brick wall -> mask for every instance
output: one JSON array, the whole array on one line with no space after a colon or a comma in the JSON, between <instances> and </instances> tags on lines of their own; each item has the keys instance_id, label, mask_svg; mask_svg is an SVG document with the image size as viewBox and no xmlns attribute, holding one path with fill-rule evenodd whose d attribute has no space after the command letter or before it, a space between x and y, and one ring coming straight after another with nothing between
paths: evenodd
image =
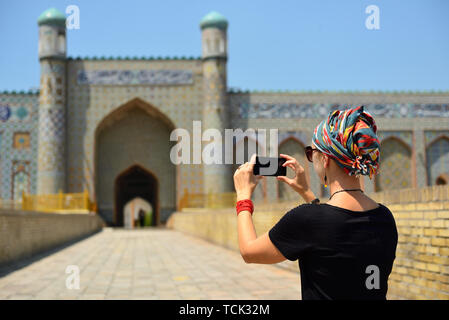
<instances>
[{"instance_id":1,"label":"brick wall","mask_svg":"<svg viewBox=\"0 0 449 320\"><path fill-rule=\"evenodd\" d=\"M386 205L392 212L396 221L399 237L395 263L389 279L388 299L449 299L449 186L438 186L419 189L409 189L371 194L372 198ZM167 224L168 227L197 236L212 242L238 251L237 223L234 208L217 210L199 209L186 209L182 212L178 212L172 215ZM291 208L300 203L280 203L278 204L255 204L255 212L253 218L257 234L260 235L267 231ZM286 261L277 265L296 271L299 269L296 262Z\"/></svg>"},{"instance_id":2,"label":"brick wall","mask_svg":"<svg viewBox=\"0 0 449 320\"><path fill-rule=\"evenodd\" d=\"M394 267L389 280L389 297L393 299L399 298L414 299L449 299L449 201L442 202L414 203L404 205L398 204L389 205L390 210L394 213L399 236L399 240Z\"/></svg>"},{"instance_id":3,"label":"brick wall","mask_svg":"<svg viewBox=\"0 0 449 320\"><path fill-rule=\"evenodd\" d=\"M37 253L50 249L67 242L95 232L101 229L103 225L103 221L96 214L56 214L6 210L0 209L0 265L12 262L22 258L29 257Z\"/></svg>"}]
</instances>

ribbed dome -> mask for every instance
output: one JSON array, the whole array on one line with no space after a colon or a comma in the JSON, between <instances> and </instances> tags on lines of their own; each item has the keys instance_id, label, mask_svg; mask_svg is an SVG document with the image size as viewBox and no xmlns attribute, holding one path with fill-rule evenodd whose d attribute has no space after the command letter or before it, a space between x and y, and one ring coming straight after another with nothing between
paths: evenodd
<instances>
[{"instance_id":1,"label":"ribbed dome","mask_svg":"<svg viewBox=\"0 0 449 320\"><path fill-rule=\"evenodd\" d=\"M226 29L228 25L228 21L227 20L224 16L214 10L203 17L200 23L201 30L202 29L210 27L215 27L221 29Z\"/></svg>"},{"instance_id":2,"label":"ribbed dome","mask_svg":"<svg viewBox=\"0 0 449 320\"><path fill-rule=\"evenodd\" d=\"M39 16L38 20L38 24L39 26L45 24L50 25L65 26L65 23L66 19L65 15L55 8L51 8L46 10Z\"/></svg>"}]
</instances>

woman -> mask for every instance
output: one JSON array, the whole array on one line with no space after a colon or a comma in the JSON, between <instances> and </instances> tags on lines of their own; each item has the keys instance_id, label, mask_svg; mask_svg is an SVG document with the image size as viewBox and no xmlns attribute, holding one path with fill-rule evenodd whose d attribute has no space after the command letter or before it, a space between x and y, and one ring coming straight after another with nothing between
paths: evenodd
<instances>
[{"instance_id":1,"label":"woman","mask_svg":"<svg viewBox=\"0 0 449 320\"><path fill-rule=\"evenodd\" d=\"M306 148L306 154L321 182L331 188L329 202L320 204L311 190L306 178L303 166L290 156L281 154L287 160L284 165L294 170L296 175L292 179L281 175L277 179L287 184L300 194L306 202L286 213L273 228L258 238L252 220L253 206L250 198L260 178L253 175L252 171L255 159L255 154L248 163L239 166L234 175L234 182L237 195L238 229L240 252L246 263L274 264L286 260L299 261L302 295L302 299L386 299L388 277L392 269L397 243L397 232L394 219L389 209L366 196L361 188L360 175L367 175L371 178L378 173L380 154L375 121L369 113L365 112L363 105L352 109L334 111L315 128L311 146Z\"/></svg>"}]
</instances>

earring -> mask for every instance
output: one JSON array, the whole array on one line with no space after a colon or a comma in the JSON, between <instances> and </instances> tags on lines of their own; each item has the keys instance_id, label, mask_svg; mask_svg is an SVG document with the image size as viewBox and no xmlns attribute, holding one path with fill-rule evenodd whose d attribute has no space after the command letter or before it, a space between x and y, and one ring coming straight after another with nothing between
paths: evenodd
<instances>
[{"instance_id":1,"label":"earring","mask_svg":"<svg viewBox=\"0 0 449 320\"><path fill-rule=\"evenodd\" d=\"M325 187L327 187L327 178L326 173L324 179L325 183Z\"/></svg>"}]
</instances>

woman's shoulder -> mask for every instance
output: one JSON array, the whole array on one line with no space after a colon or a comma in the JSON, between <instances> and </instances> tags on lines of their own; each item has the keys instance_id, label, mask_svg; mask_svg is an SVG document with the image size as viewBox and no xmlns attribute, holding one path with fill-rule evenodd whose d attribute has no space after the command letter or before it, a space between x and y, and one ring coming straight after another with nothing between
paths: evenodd
<instances>
[{"instance_id":1,"label":"woman's shoulder","mask_svg":"<svg viewBox=\"0 0 449 320\"><path fill-rule=\"evenodd\" d=\"M307 204L309 203L296 206L290 210L281 218L281 222L283 225L297 228L301 226L311 230L322 230L328 228L337 228L338 225L345 224L350 220L371 221L383 221L395 227L395 222L393 214L387 207L380 203L378 203L378 207L373 209L361 212L353 211L338 207L329 205L325 203L317 204Z\"/></svg>"},{"instance_id":2,"label":"woman's shoulder","mask_svg":"<svg viewBox=\"0 0 449 320\"><path fill-rule=\"evenodd\" d=\"M380 204L366 195L361 196L356 198L348 198L338 199L334 201L334 199L322 204L330 206L342 208L350 211L359 212L363 212L372 210L380 208Z\"/></svg>"},{"instance_id":3,"label":"woman's shoulder","mask_svg":"<svg viewBox=\"0 0 449 320\"><path fill-rule=\"evenodd\" d=\"M288 212L286 213L296 218L300 218L302 219L310 217L316 217L322 210L322 206L321 208L320 204L316 204L304 203L306 204L301 204L296 207L295 207Z\"/></svg>"},{"instance_id":4,"label":"woman's shoulder","mask_svg":"<svg viewBox=\"0 0 449 320\"><path fill-rule=\"evenodd\" d=\"M317 218L323 217L327 213L342 212L355 215L359 214L362 215L369 214L373 214L381 212L385 212L392 213L386 206L381 203L375 202L375 204L368 206L362 207L346 207L335 204L327 203L321 203L313 204L307 203L299 205L291 210L290 209L291 214L296 216L296 214L301 215L302 218L308 217Z\"/></svg>"}]
</instances>

